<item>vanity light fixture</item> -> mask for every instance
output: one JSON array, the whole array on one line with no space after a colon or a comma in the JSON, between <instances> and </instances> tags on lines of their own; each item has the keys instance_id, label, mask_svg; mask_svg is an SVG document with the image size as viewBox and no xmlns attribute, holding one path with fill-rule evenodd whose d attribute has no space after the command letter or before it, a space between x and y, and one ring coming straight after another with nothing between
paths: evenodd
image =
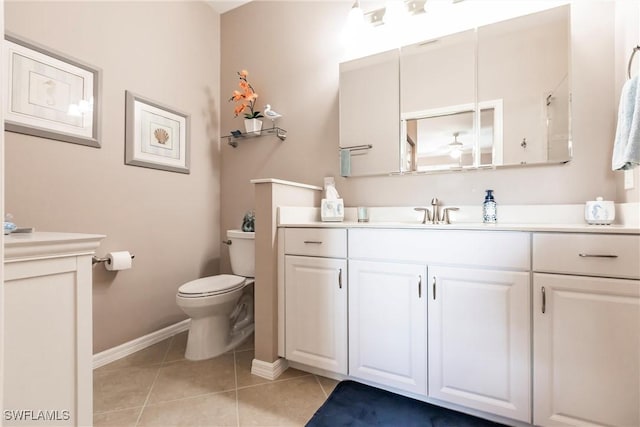
<instances>
[{"instance_id":1,"label":"vanity light fixture","mask_svg":"<svg viewBox=\"0 0 640 427\"><path fill-rule=\"evenodd\" d=\"M384 7L366 12L361 11L359 0L356 0L349 14L348 21L349 25L353 27L358 24L354 22L364 22L374 27L385 24L389 25L401 22L408 17L422 14L428 11L433 7L441 6L458 3L464 0L388 0Z\"/></svg>"}]
</instances>

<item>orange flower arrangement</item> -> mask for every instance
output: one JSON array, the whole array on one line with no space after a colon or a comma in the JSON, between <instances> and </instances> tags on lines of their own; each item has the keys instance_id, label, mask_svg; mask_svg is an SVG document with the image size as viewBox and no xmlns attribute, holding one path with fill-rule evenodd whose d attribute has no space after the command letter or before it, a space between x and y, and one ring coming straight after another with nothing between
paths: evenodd
<instances>
[{"instance_id":1,"label":"orange flower arrangement","mask_svg":"<svg viewBox=\"0 0 640 427\"><path fill-rule=\"evenodd\" d=\"M235 117L244 112L244 117L248 119L259 118L264 116L258 111L254 110L256 100L258 96L251 84L247 81L248 71L244 70L237 72L240 80L239 84L240 90L234 90L232 96L229 100L229 102L233 101L238 103L237 104L234 109L234 117Z\"/></svg>"}]
</instances>

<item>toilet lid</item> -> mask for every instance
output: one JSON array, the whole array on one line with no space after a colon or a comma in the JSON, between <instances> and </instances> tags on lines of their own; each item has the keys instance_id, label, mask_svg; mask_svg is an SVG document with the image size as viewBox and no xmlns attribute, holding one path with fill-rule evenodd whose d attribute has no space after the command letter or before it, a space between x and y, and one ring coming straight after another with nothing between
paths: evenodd
<instances>
[{"instance_id":1,"label":"toilet lid","mask_svg":"<svg viewBox=\"0 0 640 427\"><path fill-rule=\"evenodd\" d=\"M188 282L179 287L178 293L185 296L206 296L220 294L230 292L243 287L245 283L245 277L225 274L202 278Z\"/></svg>"}]
</instances>

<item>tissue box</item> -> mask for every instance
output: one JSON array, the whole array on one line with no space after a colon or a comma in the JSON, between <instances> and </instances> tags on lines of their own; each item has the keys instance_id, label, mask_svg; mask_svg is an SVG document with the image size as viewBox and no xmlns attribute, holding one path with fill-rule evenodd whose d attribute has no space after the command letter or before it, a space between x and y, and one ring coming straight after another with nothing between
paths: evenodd
<instances>
[{"instance_id":1,"label":"tissue box","mask_svg":"<svg viewBox=\"0 0 640 427\"><path fill-rule=\"evenodd\" d=\"M321 220L324 222L336 222L343 221L344 217L344 204L343 199L333 199L332 200L326 199L321 199Z\"/></svg>"}]
</instances>

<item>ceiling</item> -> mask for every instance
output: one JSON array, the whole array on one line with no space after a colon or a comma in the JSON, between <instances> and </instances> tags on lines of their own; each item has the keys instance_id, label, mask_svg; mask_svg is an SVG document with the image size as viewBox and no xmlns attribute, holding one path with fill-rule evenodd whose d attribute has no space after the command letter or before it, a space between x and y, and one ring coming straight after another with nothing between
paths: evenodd
<instances>
[{"instance_id":1,"label":"ceiling","mask_svg":"<svg viewBox=\"0 0 640 427\"><path fill-rule=\"evenodd\" d=\"M252 0L206 0L207 4L220 14L224 13L230 10L240 6L251 1Z\"/></svg>"}]
</instances>

